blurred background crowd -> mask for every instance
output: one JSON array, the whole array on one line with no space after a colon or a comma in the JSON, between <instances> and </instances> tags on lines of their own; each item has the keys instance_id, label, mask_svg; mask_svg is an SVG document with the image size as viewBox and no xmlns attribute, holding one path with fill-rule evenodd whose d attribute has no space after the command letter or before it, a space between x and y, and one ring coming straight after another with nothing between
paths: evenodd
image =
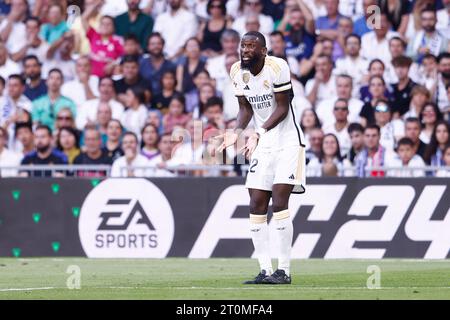
<instances>
[{"instance_id":1,"label":"blurred background crowd","mask_svg":"<svg viewBox=\"0 0 450 320\"><path fill-rule=\"evenodd\" d=\"M285 59L290 66L295 96L293 103L306 138L308 176L393 176L397 177L450 176L449 116L450 82L450 0L133 0L2 0L0 7L0 176L105 176L177 176L184 172L170 170L173 166L218 164L208 151L208 142L222 130L234 128L239 107L233 92L228 70L239 60L240 37L248 31L259 31L266 36L269 54ZM17 166L59 164L112 166L110 171L96 170L80 170L50 172L19 170L12 168ZM241 166L244 162L231 147L223 156L222 162L234 164L232 171L198 170L193 173L198 176L243 175ZM435 170L424 170L431 165Z\"/></svg>"}]
</instances>

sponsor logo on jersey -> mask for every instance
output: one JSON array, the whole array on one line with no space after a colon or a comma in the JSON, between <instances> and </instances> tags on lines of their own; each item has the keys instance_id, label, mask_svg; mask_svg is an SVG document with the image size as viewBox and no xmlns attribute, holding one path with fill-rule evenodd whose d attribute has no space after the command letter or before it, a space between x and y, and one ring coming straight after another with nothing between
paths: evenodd
<instances>
[{"instance_id":1,"label":"sponsor logo on jersey","mask_svg":"<svg viewBox=\"0 0 450 320\"><path fill-rule=\"evenodd\" d=\"M247 99L254 109L264 109L272 107L273 95L274 94L262 94L264 95L259 95L251 96L247 97Z\"/></svg>"}]
</instances>

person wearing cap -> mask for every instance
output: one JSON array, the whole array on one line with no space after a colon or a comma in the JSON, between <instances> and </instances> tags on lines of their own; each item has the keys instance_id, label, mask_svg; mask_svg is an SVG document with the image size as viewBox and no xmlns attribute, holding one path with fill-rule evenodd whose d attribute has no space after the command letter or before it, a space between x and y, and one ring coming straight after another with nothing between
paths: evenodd
<instances>
[{"instance_id":1,"label":"person wearing cap","mask_svg":"<svg viewBox=\"0 0 450 320\"><path fill-rule=\"evenodd\" d=\"M404 56L400 56L393 59L392 63L394 67L395 72L398 78L398 82L392 86L393 88L393 111L396 118L404 114L409 110L409 106L411 101L411 91L416 85L409 76L409 71L412 63L412 59L408 57Z\"/></svg>"},{"instance_id":2,"label":"person wearing cap","mask_svg":"<svg viewBox=\"0 0 450 320\"><path fill-rule=\"evenodd\" d=\"M394 151L396 144L396 142L404 136L404 124L402 120L398 119L392 119L392 111L387 100L378 100L375 107L375 120L376 124L380 127L380 143L386 150Z\"/></svg>"}]
</instances>

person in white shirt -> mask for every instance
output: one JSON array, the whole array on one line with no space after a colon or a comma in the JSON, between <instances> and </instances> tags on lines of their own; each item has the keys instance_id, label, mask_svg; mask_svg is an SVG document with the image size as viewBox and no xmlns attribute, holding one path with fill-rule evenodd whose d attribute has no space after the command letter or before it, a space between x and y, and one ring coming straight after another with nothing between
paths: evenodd
<instances>
[{"instance_id":1,"label":"person in white shirt","mask_svg":"<svg viewBox=\"0 0 450 320\"><path fill-rule=\"evenodd\" d=\"M415 154L413 141L406 137L399 140L396 155L386 160L385 167L392 167L398 169L391 169L387 170L386 175L390 177L425 177L425 171L420 168L425 168L426 164L420 156Z\"/></svg>"},{"instance_id":2,"label":"person in white shirt","mask_svg":"<svg viewBox=\"0 0 450 320\"><path fill-rule=\"evenodd\" d=\"M26 0L11 0L11 9L9 15L1 22L0 27L0 37L1 41L5 42L7 50L10 54L14 54L18 52L25 44L27 40L26 28L24 22L27 15L28 5Z\"/></svg>"},{"instance_id":3,"label":"person in white shirt","mask_svg":"<svg viewBox=\"0 0 450 320\"><path fill-rule=\"evenodd\" d=\"M88 100L95 99L99 94L98 90L99 82L99 78L96 76L91 74L91 62L88 56L81 56L76 62L76 79L64 83L61 89L61 93L75 102L78 108Z\"/></svg>"},{"instance_id":4,"label":"person in white shirt","mask_svg":"<svg viewBox=\"0 0 450 320\"><path fill-rule=\"evenodd\" d=\"M441 112L445 113L449 111L450 103L449 98L447 94L447 88L450 83L450 52L446 52L438 55L438 70L439 72L437 78L437 83L433 91L433 97L437 103Z\"/></svg>"},{"instance_id":5,"label":"person in white shirt","mask_svg":"<svg viewBox=\"0 0 450 320\"><path fill-rule=\"evenodd\" d=\"M345 42L345 56L336 60L336 66L334 70L334 74L347 74L353 78L353 97L358 97L360 88L362 85L364 75L365 77L368 73L369 60L368 61L360 55L361 45L361 40L359 36L353 34L346 37Z\"/></svg>"},{"instance_id":6,"label":"person in white shirt","mask_svg":"<svg viewBox=\"0 0 450 320\"><path fill-rule=\"evenodd\" d=\"M23 157L20 154L13 152L6 148L7 143L8 139L8 134L5 128L0 127L0 178L10 177L14 177L18 176L18 171L11 169L2 169L2 167L12 167L19 166Z\"/></svg>"},{"instance_id":7,"label":"person in white shirt","mask_svg":"<svg viewBox=\"0 0 450 320\"><path fill-rule=\"evenodd\" d=\"M204 145L202 139L195 139L199 136L196 133L198 129L195 129L196 125L199 125L200 121L190 120L186 126L186 130L177 126L173 131L172 138L176 141L182 141L174 146L173 153L172 157L168 163L168 164L173 166L182 165L190 165L201 164L204 150Z\"/></svg>"},{"instance_id":8,"label":"person in white shirt","mask_svg":"<svg viewBox=\"0 0 450 320\"><path fill-rule=\"evenodd\" d=\"M233 64L239 61L239 55L240 54L237 53L227 56L225 61L227 73L227 78L224 84L222 93L223 105L223 110L224 120L234 119L239 110L239 105L234 93L234 89L232 81L228 75L230 71Z\"/></svg>"},{"instance_id":9,"label":"person in white shirt","mask_svg":"<svg viewBox=\"0 0 450 320\"><path fill-rule=\"evenodd\" d=\"M272 17L261 14L263 7L261 0L246 0L244 6L244 10L245 14L243 16L239 17L234 21L232 25L232 29L238 31L241 36L245 34L246 30L245 24L247 19L248 14L254 14L258 15L259 19L260 27L260 32L266 36L268 36L274 29L274 23Z\"/></svg>"},{"instance_id":10,"label":"person in white shirt","mask_svg":"<svg viewBox=\"0 0 450 320\"><path fill-rule=\"evenodd\" d=\"M149 166L149 160L144 156L139 153L138 148L138 139L136 135L132 132L126 132L123 137L122 142L122 148L125 155L121 157L114 161L111 170L110 176L114 178L121 177L145 177L149 176L150 172L148 168Z\"/></svg>"},{"instance_id":11,"label":"person in white shirt","mask_svg":"<svg viewBox=\"0 0 450 320\"><path fill-rule=\"evenodd\" d=\"M400 35L396 32L389 30L391 26L386 14L382 13L380 16L380 27L376 28L372 31L363 35L361 40L362 44L362 50L361 55L369 61L379 58L386 65L393 59L389 50L389 40L394 37Z\"/></svg>"},{"instance_id":12,"label":"person in white shirt","mask_svg":"<svg viewBox=\"0 0 450 320\"><path fill-rule=\"evenodd\" d=\"M407 51L407 55L415 61L421 62L425 54L430 53L437 56L441 53L446 52L448 48L448 39L437 30L436 29L437 18L436 13L433 8L427 7L421 11L420 19L422 28L414 37L409 43Z\"/></svg>"},{"instance_id":13,"label":"person in white shirt","mask_svg":"<svg viewBox=\"0 0 450 320\"><path fill-rule=\"evenodd\" d=\"M26 28L26 32L25 36L26 42L22 44L22 47L16 52L11 54L12 60L18 62L27 56L32 55L36 56L41 62L46 60L46 56L49 48L50 48L49 44L42 40L39 36L40 29L41 23L39 19L35 17L31 17L26 20L25 24Z\"/></svg>"},{"instance_id":14,"label":"person in white shirt","mask_svg":"<svg viewBox=\"0 0 450 320\"><path fill-rule=\"evenodd\" d=\"M444 148L443 153L443 160L445 167L450 168L450 144L449 144ZM448 169L441 169L437 171L435 176L438 177L445 177L450 178L450 170Z\"/></svg>"},{"instance_id":15,"label":"person in white shirt","mask_svg":"<svg viewBox=\"0 0 450 320\"><path fill-rule=\"evenodd\" d=\"M165 40L165 45L164 50L169 59L176 57L182 53L183 46L189 38L196 36L198 23L194 14L187 10L181 7L181 0L169 0L170 11L160 14L156 19L153 31L161 34Z\"/></svg>"},{"instance_id":16,"label":"person in white shirt","mask_svg":"<svg viewBox=\"0 0 450 320\"><path fill-rule=\"evenodd\" d=\"M2 79L7 79L10 75L15 74L20 74L22 71L20 66L8 57L8 52L4 42L0 42L0 76L4 78Z\"/></svg>"},{"instance_id":17,"label":"person in white shirt","mask_svg":"<svg viewBox=\"0 0 450 320\"><path fill-rule=\"evenodd\" d=\"M392 62L395 58L407 55L406 54L407 44L402 38L396 36L389 39L389 50L391 54L392 60L385 64L385 68L384 77L388 84L394 84L399 82L399 80ZM409 72L409 77L416 83L421 82L422 78L419 73L419 65L415 62L413 62L410 67Z\"/></svg>"},{"instance_id":18,"label":"person in white shirt","mask_svg":"<svg viewBox=\"0 0 450 320\"><path fill-rule=\"evenodd\" d=\"M331 134L335 135L339 142L341 155L343 158L350 151L351 147L351 141L350 136L348 132L348 125L349 127L348 117L349 111L348 100L344 99L338 99L335 103L333 112L335 120L333 124L326 126L323 130L325 134Z\"/></svg>"},{"instance_id":19,"label":"person in white shirt","mask_svg":"<svg viewBox=\"0 0 450 320\"><path fill-rule=\"evenodd\" d=\"M172 177L177 175L165 169L168 165L172 165L170 161L172 157L172 133L164 133L160 138L158 144L158 149L160 154L153 158L149 162L150 172L151 176L156 177Z\"/></svg>"},{"instance_id":20,"label":"person in white shirt","mask_svg":"<svg viewBox=\"0 0 450 320\"><path fill-rule=\"evenodd\" d=\"M448 38L450 37L449 33L450 29L450 0L443 0L444 8L437 11L437 20L436 29L438 30L444 35Z\"/></svg>"},{"instance_id":21,"label":"person in white shirt","mask_svg":"<svg viewBox=\"0 0 450 320\"><path fill-rule=\"evenodd\" d=\"M307 99L315 106L325 99L337 96L336 87L336 79L332 72L333 66L333 62L331 57L326 55L320 55L316 60L315 66L316 72L315 77L307 82L305 87L305 91Z\"/></svg>"},{"instance_id":22,"label":"person in white shirt","mask_svg":"<svg viewBox=\"0 0 450 320\"><path fill-rule=\"evenodd\" d=\"M419 85L416 85L411 91L411 101L409 106L409 110L403 115L402 114L402 119L405 120L408 118L419 118L421 112L427 101L430 101L431 96L429 91L423 86Z\"/></svg>"},{"instance_id":23,"label":"person in white shirt","mask_svg":"<svg viewBox=\"0 0 450 320\"><path fill-rule=\"evenodd\" d=\"M125 96L127 110L123 114L121 118L121 122L126 130L135 133L140 142L141 132L147 119L148 111L144 104L145 98L145 92L142 88L138 87L133 87L128 89Z\"/></svg>"},{"instance_id":24,"label":"person in white shirt","mask_svg":"<svg viewBox=\"0 0 450 320\"><path fill-rule=\"evenodd\" d=\"M229 74L229 68L227 69L227 65L226 61L228 57L238 55L238 50L240 41L240 37L238 32L234 30L230 29L226 29L221 36L221 44L223 49L223 53L221 55L208 59L206 63L206 69L209 73L211 78L215 79L216 85L216 91L223 92L226 84L230 81Z\"/></svg>"},{"instance_id":25,"label":"person in white shirt","mask_svg":"<svg viewBox=\"0 0 450 320\"><path fill-rule=\"evenodd\" d=\"M349 111L348 116L348 122L351 123L360 121L360 117L359 115L364 104L361 100L352 97L352 83L353 79L349 75L341 74L336 77L336 90L337 96L333 96L324 100L316 105L316 111L319 118L323 125L327 126L334 121L333 112L334 105L337 99L343 99L348 101L348 107Z\"/></svg>"},{"instance_id":26,"label":"person in white shirt","mask_svg":"<svg viewBox=\"0 0 450 320\"><path fill-rule=\"evenodd\" d=\"M398 141L404 136L405 128L403 121L400 119L392 119L392 111L389 104L386 100L378 100L374 111L375 113L375 120L376 124L380 127L380 143L384 148L390 152L393 152L396 146L397 141Z\"/></svg>"},{"instance_id":27,"label":"person in white shirt","mask_svg":"<svg viewBox=\"0 0 450 320\"><path fill-rule=\"evenodd\" d=\"M24 110L31 113L32 109L32 104L30 100L24 95L25 87L25 79L18 74L14 74L8 77L7 84L7 94L1 97L0 98L0 125L6 125L6 121L12 123L17 116L17 114L20 110Z\"/></svg>"},{"instance_id":28,"label":"person in white shirt","mask_svg":"<svg viewBox=\"0 0 450 320\"><path fill-rule=\"evenodd\" d=\"M76 125L78 129L82 130L89 123L94 123L96 116L98 107L101 103L110 105L111 110L113 119L121 119L124 112L124 106L115 99L115 91L113 79L109 77L105 77L100 80L98 89L99 93L99 98L92 99L87 101L81 105L78 109L76 120Z\"/></svg>"}]
</instances>

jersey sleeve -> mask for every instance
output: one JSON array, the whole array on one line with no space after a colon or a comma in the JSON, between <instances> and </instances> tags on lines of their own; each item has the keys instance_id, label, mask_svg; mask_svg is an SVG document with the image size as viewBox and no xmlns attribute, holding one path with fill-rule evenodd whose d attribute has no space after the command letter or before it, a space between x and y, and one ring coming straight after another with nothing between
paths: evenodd
<instances>
[{"instance_id":1,"label":"jersey sleeve","mask_svg":"<svg viewBox=\"0 0 450 320\"><path fill-rule=\"evenodd\" d=\"M273 91L276 93L286 91L292 89L290 70L289 66L287 62L281 59L279 59L278 68L276 68L275 77L273 83Z\"/></svg>"},{"instance_id":2,"label":"jersey sleeve","mask_svg":"<svg viewBox=\"0 0 450 320\"><path fill-rule=\"evenodd\" d=\"M242 86L241 87L239 78L240 72L240 62L237 62L231 67L230 72L230 77L233 85L233 89L235 96L239 97L240 96L244 96L244 94Z\"/></svg>"}]
</instances>

